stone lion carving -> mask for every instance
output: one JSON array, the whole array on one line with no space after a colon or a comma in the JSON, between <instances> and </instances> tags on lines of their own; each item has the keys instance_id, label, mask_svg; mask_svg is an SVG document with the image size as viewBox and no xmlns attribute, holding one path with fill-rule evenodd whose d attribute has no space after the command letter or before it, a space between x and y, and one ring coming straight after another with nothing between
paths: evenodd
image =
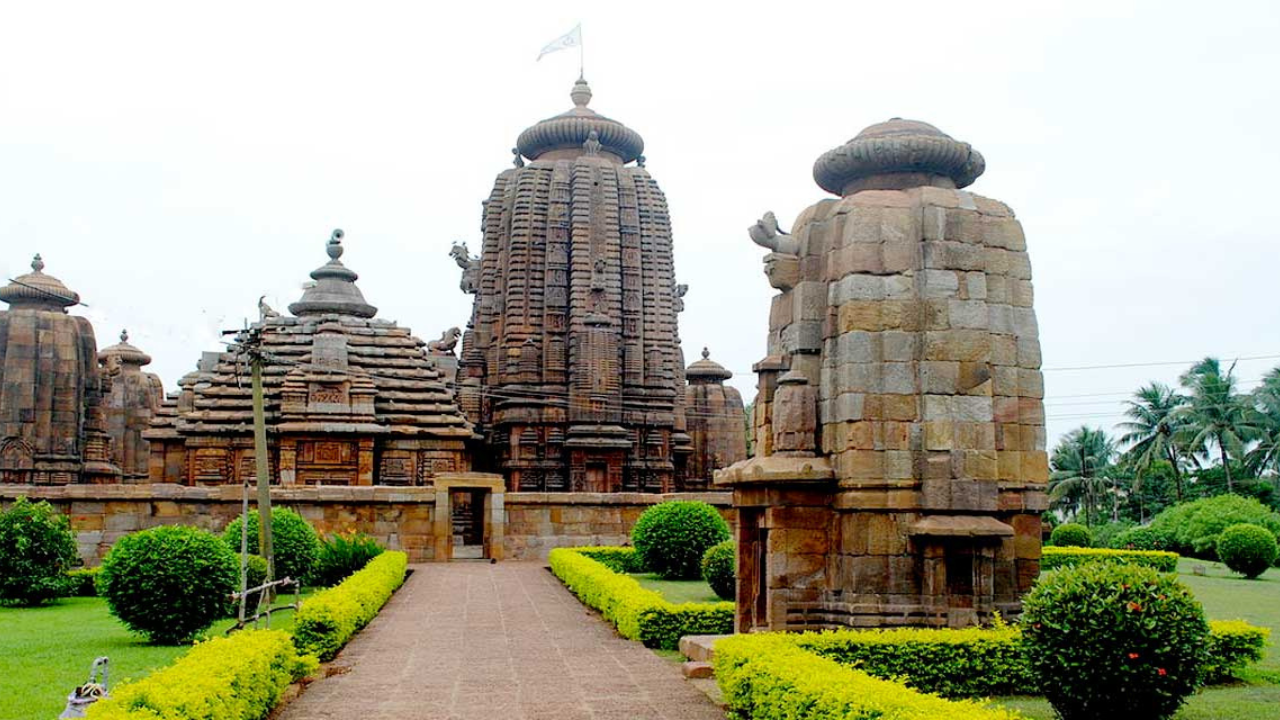
<instances>
[{"instance_id":1,"label":"stone lion carving","mask_svg":"<svg viewBox=\"0 0 1280 720\"><path fill-rule=\"evenodd\" d=\"M753 225L748 228L749 236L754 243L774 252L793 255L798 254L799 247L797 241L779 227L779 224L773 212L769 211Z\"/></svg>"},{"instance_id":2,"label":"stone lion carving","mask_svg":"<svg viewBox=\"0 0 1280 720\"><path fill-rule=\"evenodd\" d=\"M449 255L463 271L459 289L468 294L476 294L478 289L480 258L470 254L465 242L453 243Z\"/></svg>"},{"instance_id":3,"label":"stone lion carving","mask_svg":"<svg viewBox=\"0 0 1280 720\"><path fill-rule=\"evenodd\" d=\"M441 338L437 340L431 341L427 345L428 354L443 355L452 354L462 334L458 327L452 327L442 333Z\"/></svg>"}]
</instances>

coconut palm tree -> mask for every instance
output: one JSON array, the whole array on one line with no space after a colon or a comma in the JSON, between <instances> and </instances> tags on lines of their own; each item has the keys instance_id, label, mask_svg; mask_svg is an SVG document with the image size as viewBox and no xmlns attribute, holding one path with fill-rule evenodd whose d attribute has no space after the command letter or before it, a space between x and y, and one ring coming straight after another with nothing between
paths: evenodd
<instances>
[{"instance_id":1,"label":"coconut palm tree","mask_svg":"<svg viewBox=\"0 0 1280 720\"><path fill-rule=\"evenodd\" d=\"M1115 443L1103 430L1082 426L1064 435L1054 450L1050 460L1051 472L1048 490L1050 502L1062 508L1071 510L1073 518L1077 516L1080 508L1084 508L1086 524L1094 524L1100 499L1110 491L1113 495L1112 520L1118 520L1119 495L1110 471L1116 452Z\"/></svg>"},{"instance_id":2,"label":"coconut palm tree","mask_svg":"<svg viewBox=\"0 0 1280 720\"><path fill-rule=\"evenodd\" d=\"M1260 475L1268 471L1277 474L1277 483L1280 484L1280 367L1276 367L1264 376L1261 384L1252 394L1256 413L1255 417L1258 443L1248 454L1246 458L1247 465L1255 474Z\"/></svg>"},{"instance_id":3,"label":"coconut palm tree","mask_svg":"<svg viewBox=\"0 0 1280 720\"><path fill-rule=\"evenodd\" d=\"M1134 399L1126 402L1125 415L1131 419L1116 426L1125 433L1120 438L1120 442L1128 446L1126 453L1132 460L1139 476L1157 461L1167 461L1172 468L1175 482L1176 501L1181 502L1184 496L1183 480L1179 468L1182 452L1176 439L1183 420L1183 409L1187 403L1187 398L1163 383L1153 382L1140 388L1134 395Z\"/></svg>"},{"instance_id":4,"label":"coconut palm tree","mask_svg":"<svg viewBox=\"0 0 1280 720\"><path fill-rule=\"evenodd\" d=\"M1231 455L1242 458L1247 444L1256 431L1253 409L1236 393L1235 363L1224 373L1217 358L1208 357L1194 365L1179 380L1189 394L1189 402L1185 411L1185 423L1182 432L1186 447L1194 452L1204 452L1207 456L1213 447L1218 448L1229 493L1234 489L1230 466Z\"/></svg>"}]
</instances>

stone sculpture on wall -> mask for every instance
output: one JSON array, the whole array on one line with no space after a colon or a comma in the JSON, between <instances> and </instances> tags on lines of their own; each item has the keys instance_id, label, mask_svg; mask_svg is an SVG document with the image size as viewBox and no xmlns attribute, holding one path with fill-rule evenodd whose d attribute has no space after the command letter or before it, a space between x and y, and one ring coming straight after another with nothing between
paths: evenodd
<instances>
[{"instance_id":1,"label":"stone sculpture on wall","mask_svg":"<svg viewBox=\"0 0 1280 720\"><path fill-rule=\"evenodd\" d=\"M32 273L21 275L0 290L0 300L8 304L8 309L0 312L0 483L54 485L117 482L121 471L111 461L111 447L102 405L110 381L99 371L94 331L86 318L68 315L68 309L80 303L80 297L56 278L44 273L44 262L38 254L31 263Z\"/></svg>"},{"instance_id":2,"label":"stone sculpture on wall","mask_svg":"<svg viewBox=\"0 0 1280 720\"><path fill-rule=\"evenodd\" d=\"M770 284L781 291L772 301L767 357L755 366L759 379L754 418L756 457L716 474L716 484L733 489L739 514L739 630L903 625L962 626L987 620L997 611L1012 618L1039 571L1040 521L1047 478L1041 362L1027 251L1021 225L1006 205L963 190L984 172L982 155L925 123L896 119L873 126L817 160L813 177L838 199L822 200L799 215L789 236L780 232L771 213L750 229L750 240L772 251L764 260Z\"/></svg>"}]
</instances>

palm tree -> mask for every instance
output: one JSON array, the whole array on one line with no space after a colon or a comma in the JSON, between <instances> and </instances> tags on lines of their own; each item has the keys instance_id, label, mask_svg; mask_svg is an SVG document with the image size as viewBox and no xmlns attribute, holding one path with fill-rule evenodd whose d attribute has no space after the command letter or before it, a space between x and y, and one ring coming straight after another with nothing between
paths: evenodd
<instances>
[{"instance_id":1,"label":"palm tree","mask_svg":"<svg viewBox=\"0 0 1280 720\"><path fill-rule=\"evenodd\" d=\"M1167 461L1172 468L1175 482L1175 490L1178 503L1184 499L1183 482L1179 467L1181 451L1176 440L1183 419L1182 414L1188 399L1165 384L1153 382L1135 392L1134 400L1127 401L1126 416L1131 419L1117 426L1126 433L1120 438L1120 442L1128 446L1126 453L1133 460L1139 476L1159 460Z\"/></svg>"},{"instance_id":2,"label":"palm tree","mask_svg":"<svg viewBox=\"0 0 1280 720\"><path fill-rule=\"evenodd\" d=\"M1065 508L1070 508L1074 519L1082 505L1085 512L1085 524L1094 524L1099 498L1108 491L1113 493L1113 520L1118 519L1118 494L1111 478L1112 461L1116 453L1115 444L1102 429L1093 429L1082 426L1066 434L1054 449L1050 462L1052 471L1048 490L1051 502Z\"/></svg>"},{"instance_id":3,"label":"palm tree","mask_svg":"<svg viewBox=\"0 0 1280 720\"><path fill-rule=\"evenodd\" d=\"M1258 442L1257 446L1250 451L1246 459L1247 465L1255 474L1260 475L1269 470L1280 475L1280 367L1276 367L1264 376L1261 385L1253 391L1253 398L1256 412L1255 417L1257 428L1256 438ZM1280 485L1280 476L1276 482Z\"/></svg>"},{"instance_id":4,"label":"palm tree","mask_svg":"<svg viewBox=\"0 0 1280 720\"><path fill-rule=\"evenodd\" d=\"M1242 456L1247 443L1256 430L1252 409L1236 394L1236 380L1234 376L1235 363L1223 374L1218 358L1208 357L1192 366L1180 379L1181 384L1190 392L1189 403L1186 408L1184 429L1185 447L1208 454L1212 446L1216 446L1219 452L1229 492L1233 491L1233 480L1230 468L1230 455Z\"/></svg>"}]
</instances>

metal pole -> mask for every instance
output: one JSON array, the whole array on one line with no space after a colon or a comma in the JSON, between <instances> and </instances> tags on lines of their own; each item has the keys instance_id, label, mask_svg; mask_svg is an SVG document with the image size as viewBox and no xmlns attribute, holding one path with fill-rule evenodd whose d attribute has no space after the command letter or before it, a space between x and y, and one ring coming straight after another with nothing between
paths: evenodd
<instances>
[{"instance_id":1,"label":"metal pole","mask_svg":"<svg viewBox=\"0 0 1280 720\"><path fill-rule=\"evenodd\" d=\"M255 459L258 494L257 502L259 518L259 549L267 564L266 583L275 579L275 570L272 539L271 509L269 463L266 434L262 372L263 359L258 344L260 336L256 331L251 337L250 355L252 374L252 382ZM267 601L273 600L275 595L273 589L267 589Z\"/></svg>"},{"instance_id":2,"label":"metal pole","mask_svg":"<svg viewBox=\"0 0 1280 720\"><path fill-rule=\"evenodd\" d=\"M238 627L244 626L246 602L248 553L247 549L248 525L249 485L247 479L242 484L242 508L241 543L240 594L238 606Z\"/></svg>"}]
</instances>

